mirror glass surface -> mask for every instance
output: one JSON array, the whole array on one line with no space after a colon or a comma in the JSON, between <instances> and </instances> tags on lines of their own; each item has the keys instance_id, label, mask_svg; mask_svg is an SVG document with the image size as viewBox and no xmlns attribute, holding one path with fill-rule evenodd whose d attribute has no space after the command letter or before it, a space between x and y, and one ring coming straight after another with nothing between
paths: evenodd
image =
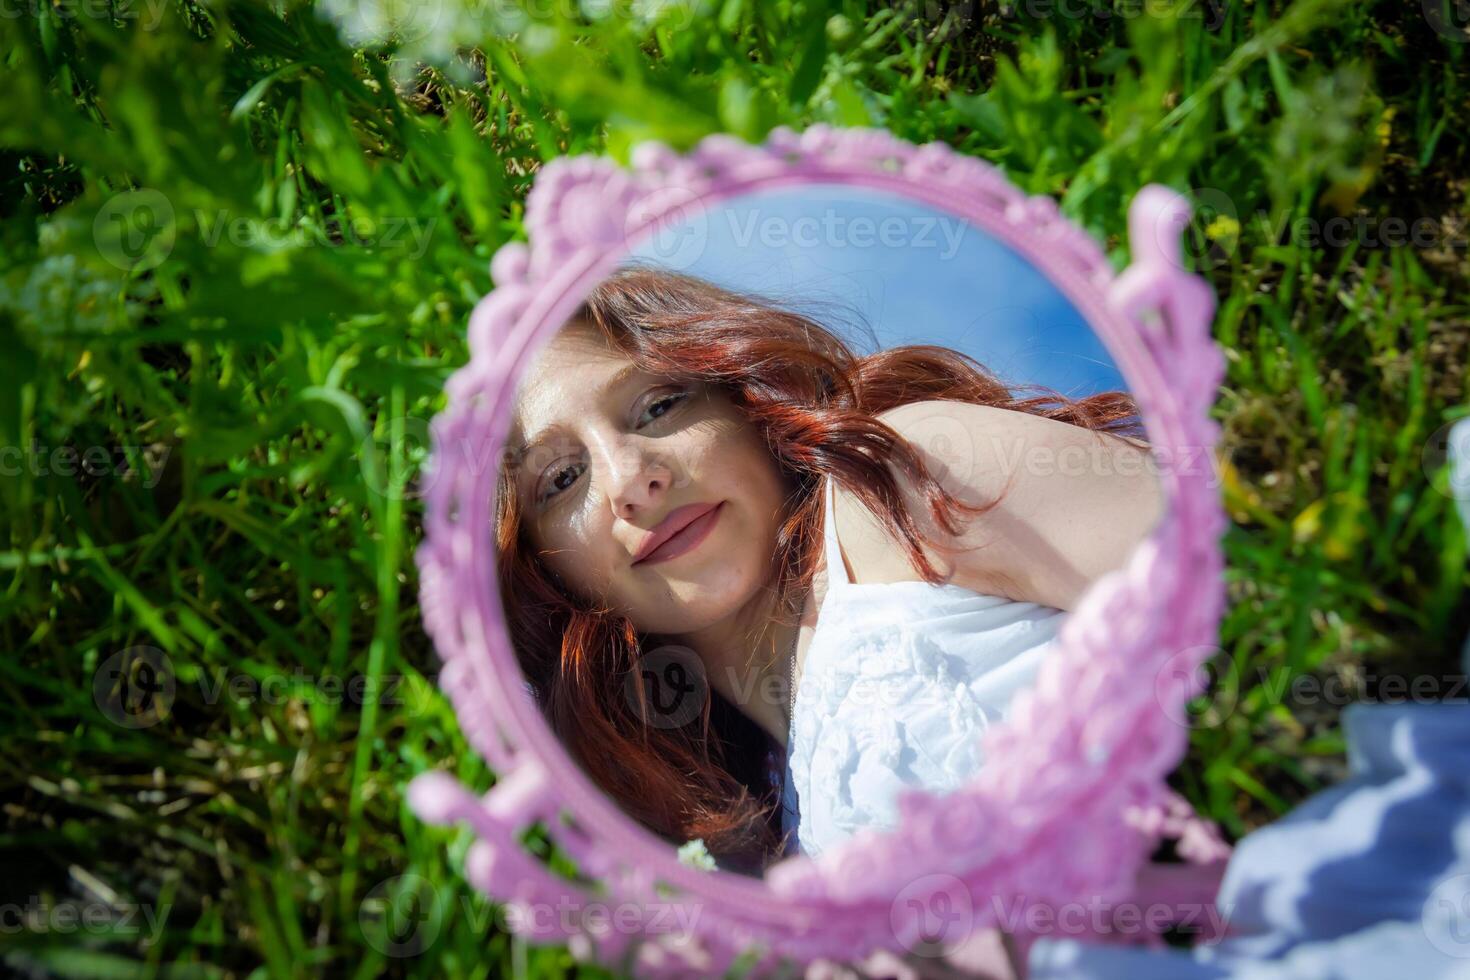
<instances>
[{"instance_id":1,"label":"mirror glass surface","mask_svg":"<svg viewBox=\"0 0 1470 980\"><path fill-rule=\"evenodd\" d=\"M891 192L819 184L750 193L672 216L644 239L523 367L500 473L495 528L502 597L526 689L569 754L622 811L668 841L686 863L756 876L787 855L819 855L864 828L894 826L900 788L950 792L988 764L978 743L1055 648L1059 628L1092 581L1123 564L1162 516L1161 479L1129 389L1099 335L1043 272L975 224ZM956 512L958 550L929 550L938 527L874 421L890 409L889 422L946 490L985 513ZM925 582L900 527L899 513L910 514L944 583ZM835 542L827 510L829 486L837 513Z\"/></svg>"}]
</instances>

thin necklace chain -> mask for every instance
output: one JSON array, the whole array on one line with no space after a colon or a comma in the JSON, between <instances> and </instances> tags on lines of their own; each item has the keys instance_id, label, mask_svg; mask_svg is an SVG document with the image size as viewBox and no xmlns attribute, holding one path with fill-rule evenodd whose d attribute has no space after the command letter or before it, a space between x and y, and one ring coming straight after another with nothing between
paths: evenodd
<instances>
[{"instance_id":1,"label":"thin necklace chain","mask_svg":"<svg viewBox=\"0 0 1470 980\"><path fill-rule=\"evenodd\" d=\"M788 711L788 729L794 714L794 710L796 699L796 654L799 641L800 627L798 623L788 655L789 664L788 671L788 678L790 693L790 699Z\"/></svg>"},{"instance_id":2,"label":"thin necklace chain","mask_svg":"<svg viewBox=\"0 0 1470 980\"><path fill-rule=\"evenodd\" d=\"M787 727L789 731L794 712L797 694L796 675L796 655L799 644L800 630L800 620L798 619L788 655L788 678L789 692L788 719Z\"/></svg>"}]
</instances>

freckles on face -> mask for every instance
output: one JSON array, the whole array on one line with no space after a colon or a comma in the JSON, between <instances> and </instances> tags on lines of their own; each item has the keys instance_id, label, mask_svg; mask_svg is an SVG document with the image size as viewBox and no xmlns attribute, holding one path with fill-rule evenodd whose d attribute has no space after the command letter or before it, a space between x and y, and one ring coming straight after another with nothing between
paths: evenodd
<instances>
[{"instance_id":1,"label":"freckles on face","mask_svg":"<svg viewBox=\"0 0 1470 980\"><path fill-rule=\"evenodd\" d=\"M641 631L673 634L700 629L731 616L754 597L774 572L774 550L787 490L771 455L753 427L730 408L711 404L693 409L700 418L668 439L637 477L649 487L634 513L620 515L614 502L622 498L616 488L599 482L598 473L584 474L571 499L553 504L536 519L532 533L547 563L576 593L599 599L630 618ZM672 509L689 504L719 504L718 513L703 540L694 548L666 561L633 564L633 557L646 536Z\"/></svg>"},{"instance_id":2,"label":"freckles on face","mask_svg":"<svg viewBox=\"0 0 1470 980\"><path fill-rule=\"evenodd\" d=\"M736 613L769 584L774 571L774 546L789 491L762 435L717 387L641 374L610 390L605 401L598 394L628 361L598 357L586 349L559 351L552 345L539 372L529 374L516 428L520 434L554 427L557 438L534 448L518 481L524 512L525 543L577 597L608 605L629 617L640 631L675 634L707 627ZM633 557L651 530L677 507L719 504L715 518L699 545L667 560L633 564ZM647 407L682 390L690 395L648 413Z\"/></svg>"}]
</instances>

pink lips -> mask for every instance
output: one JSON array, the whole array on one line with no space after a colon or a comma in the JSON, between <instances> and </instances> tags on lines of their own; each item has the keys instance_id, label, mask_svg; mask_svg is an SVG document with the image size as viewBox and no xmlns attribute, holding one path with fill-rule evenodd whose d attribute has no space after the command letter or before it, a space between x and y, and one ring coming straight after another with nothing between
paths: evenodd
<instances>
[{"instance_id":1,"label":"pink lips","mask_svg":"<svg viewBox=\"0 0 1470 980\"><path fill-rule=\"evenodd\" d=\"M649 536L632 563L636 565L651 564L672 559L694 549L706 538L717 522L723 501L715 505L699 504L685 505L670 513Z\"/></svg>"}]
</instances>

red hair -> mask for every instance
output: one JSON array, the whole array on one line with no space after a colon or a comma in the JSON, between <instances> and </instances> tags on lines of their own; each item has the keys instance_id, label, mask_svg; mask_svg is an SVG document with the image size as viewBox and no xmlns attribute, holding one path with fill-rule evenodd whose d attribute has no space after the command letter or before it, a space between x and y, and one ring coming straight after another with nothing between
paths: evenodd
<instances>
[{"instance_id":1,"label":"red hair","mask_svg":"<svg viewBox=\"0 0 1470 980\"><path fill-rule=\"evenodd\" d=\"M598 284L574 315L646 372L719 386L747 419L761 430L793 492L777 536L776 608L794 624L821 555L823 502L816 491L827 474L900 533L913 566L932 584L943 580L921 549L919 528L901 503L900 485L886 464L894 464L919 488L940 525L955 534L954 511L980 515L1000 501L973 508L944 491L906 440L874 416L894 406L922 400L953 400L1021 411L1112 434L1142 437L1133 398L1121 390L1071 400L1038 385L1006 386L968 355L940 346L903 346L859 357L837 335L810 318L754 295L734 292L689 275L633 265L625 267ZM637 670L644 638L619 611L568 593L523 541L516 487L503 468L498 486L496 539L499 580L514 649L552 730L590 778L631 816L674 845L699 837L722 866L759 872L782 853L778 798L762 767L772 743L762 730L713 690L697 721L679 728L650 727L625 695L628 672ZM1020 399L1011 389L1043 393Z\"/></svg>"}]
</instances>

